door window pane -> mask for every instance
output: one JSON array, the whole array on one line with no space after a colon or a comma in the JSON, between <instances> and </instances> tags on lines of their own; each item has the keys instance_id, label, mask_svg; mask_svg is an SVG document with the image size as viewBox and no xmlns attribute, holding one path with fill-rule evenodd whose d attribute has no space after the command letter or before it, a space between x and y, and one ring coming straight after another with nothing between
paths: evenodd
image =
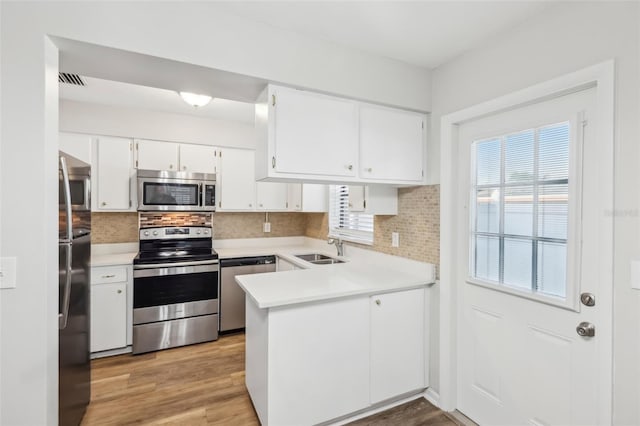
<instances>
[{"instance_id":1,"label":"door window pane","mask_svg":"<svg viewBox=\"0 0 640 426\"><path fill-rule=\"evenodd\" d=\"M567 274L567 247L569 211L569 159L570 125L566 122L473 142L475 180L472 189L475 205L471 234L472 250L471 277L504 286L562 298L566 298Z\"/></svg>"},{"instance_id":2,"label":"door window pane","mask_svg":"<svg viewBox=\"0 0 640 426\"><path fill-rule=\"evenodd\" d=\"M522 187L509 187L505 188L504 206L504 234L511 235L531 236L533 233L533 186L524 186Z\"/></svg>"},{"instance_id":3,"label":"door window pane","mask_svg":"<svg viewBox=\"0 0 640 426\"><path fill-rule=\"evenodd\" d=\"M536 285L539 292L550 295L564 298L566 295L565 281L566 281L566 254L567 249L566 244L560 243L538 242L538 248L537 281Z\"/></svg>"},{"instance_id":4,"label":"door window pane","mask_svg":"<svg viewBox=\"0 0 640 426\"><path fill-rule=\"evenodd\" d=\"M528 240L512 239L504 238L504 281L505 285L526 289L531 289L532 285L532 242Z\"/></svg>"},{"instance_id":5,"label":"door window pane","mask_svg":"<svg viewBox=\"0 0 640 426\"><path fill-rule=\"evenodd\" d=\"M524 132L505 136L505 183L518 182L533 182L534 178L534 141L535 134L534 130L529 130Z\"/></svg>"},{"instance_id":6,"label":"door window pane","mask_svg":"<svg viewBox=\"0 0 640 426\"><path fill-rule=\"evenodd\" d=\"M494 237L477 236L475 240L475 276L481 279L489 281L499 282L499 239Z\"/></svg>"},{"instance_id":7,"label":"door window pane","mask_svg":"<svg viewBox=\"0 0 640 426\"><path fill-rule=\"evenodd\" d=\"M482 141L476 143L476 173L477 185L494 185L500 183L501 167L500 159L501 153L501 139L495 139L493 140Z\"/></svg>"},{"instance_id":8,"label":"door window pane","mask_svg":"<svg viewBox=\"0 0 640 426\"><path fill-rule=\"evenodd\" d=\"M484 188L486 189L481 189L476 192L476 226L477 232L495 233L499 232L500 214L500 188Z\"/></svg>"},{"instance_id":9,"label":"door window pane","mask_svg":"<svg viewBox=\"0 0 640 426\"><path fill-rule=\"evenodd\" d=\"M545 238L562 239L567 240L568 216L568 184L562 184L560 185L548 185L540 186L538 190L538 235Z\"/></svg>"}]
</instances>

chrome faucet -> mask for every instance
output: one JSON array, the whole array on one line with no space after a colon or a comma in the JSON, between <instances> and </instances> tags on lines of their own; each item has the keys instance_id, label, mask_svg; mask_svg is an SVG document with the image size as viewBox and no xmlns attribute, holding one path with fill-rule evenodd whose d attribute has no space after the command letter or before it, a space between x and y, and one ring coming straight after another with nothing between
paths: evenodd
<instances>
[{"instance_id":1,"label":"chrome faucet","mask_svg":"<svg viewBox=\"0 0 640 426\"><path fill-rule=\"evenodd\" d=\"M335 244L337 250L337 254L338 256L342 256L344 255L344 251L343 242L340 238L329 238L327 242L329 244Z\"/></svg>"}]
</instances>

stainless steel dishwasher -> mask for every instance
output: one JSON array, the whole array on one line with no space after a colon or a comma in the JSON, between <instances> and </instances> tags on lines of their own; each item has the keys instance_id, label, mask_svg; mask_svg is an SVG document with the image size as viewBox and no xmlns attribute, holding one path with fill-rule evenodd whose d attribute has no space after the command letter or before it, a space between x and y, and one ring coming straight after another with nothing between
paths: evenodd
<instances>
[{"instance_id":1,"label":"stainless steel dishwasher","mask_svg":"<svg viewBox=\"0 0 640 426\"><path fill-rule=\"evenodd\" d=\"M276 266L275 256L259 256L257 257L248 257L228 259L224 259L220 261L220 285L221 289L220 300L220 331L223 332L245 328L245 293L235 281L235 275L241 275L270 272L276 272Z\"/></svg>"}]
</instances>

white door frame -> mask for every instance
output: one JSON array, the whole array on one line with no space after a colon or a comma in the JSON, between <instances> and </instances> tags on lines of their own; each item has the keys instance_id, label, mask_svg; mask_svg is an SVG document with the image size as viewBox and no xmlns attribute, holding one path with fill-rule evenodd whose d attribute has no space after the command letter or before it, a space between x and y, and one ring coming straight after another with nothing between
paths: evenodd
<instances>
[{"instance_id":1,"label":"white door frame","mask_svg":"<svg viewBox=\"0 0 640 426\"><path fill-rule=\"evenodd\" d=\"M600 217L600 236L603 267L598 278L603 285L598 295L598 304L606 307L611 313L598 324L598 338L603 349L598 355L599 364L591 370L597 375L598 390L609 397L599 399L598 417L601 424L612 424L613 360L613 238L614 180L614 114L615 72L613 59L589 67L441 117L441 193L440 283L440 374L439 405L443 410L450 411L457 409L457 288L458 278L455 258L458 254L456 228L458 189L457 163L458 155L458 129L461 124L484 116L543 101L591 87L596 88L596 107L595 114L597 125L598 154L600 159L599 168L607 181L602 183L602 213Z\"/></svg>"}]
</instances>

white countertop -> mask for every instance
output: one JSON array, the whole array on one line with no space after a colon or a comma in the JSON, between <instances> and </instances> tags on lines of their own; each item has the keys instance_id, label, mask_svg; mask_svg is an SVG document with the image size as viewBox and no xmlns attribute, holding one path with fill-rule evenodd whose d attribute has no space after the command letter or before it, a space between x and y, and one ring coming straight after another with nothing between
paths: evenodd
<instances>
[{"instance_id":1,"label":"white countertop","mask_svg":"<svg viewBox=\"0 0 640 426\"><path fill-rule=\"evenodd\" d=\"M324 249L319 246L300 245L302 246L278 247L265 254L274 254L304 269L288 271L237 276L236 280L259 308L270 308L335 299L350 296L375 294L421 287L435 282L434 265L352 247L345 247L346 253L354 255L342 257L345 263L326 265L315 265L295 257L296 254L319 253L338 258L332 250ZM254 255L255 252L243 254L239 248L233 255Z\"/></svg>"},{"instance_id":2,"label":"white countertop","mask_svg":"<svg viewBox=\"0 0 640 426\"><path fill-rule=\"evenodd\" d=\"M93 267L123 265L131 265L138 251L138 243L120 243L116 244L95 244L91 246L91 256L90 265Z\"/></svg>"}]
</instances>

